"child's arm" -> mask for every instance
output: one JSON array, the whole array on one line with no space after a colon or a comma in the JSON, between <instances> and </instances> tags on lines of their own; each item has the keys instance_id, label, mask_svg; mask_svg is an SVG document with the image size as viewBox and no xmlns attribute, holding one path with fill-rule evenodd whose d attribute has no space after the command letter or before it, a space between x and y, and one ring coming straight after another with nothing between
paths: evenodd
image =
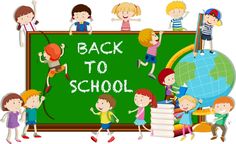
<instances>
[{"instance_id":1,"label":"child's arm","mask_svg":"<svg viewBox=\"0 0 236 144\"><path fill-rule=\"evenodd\" d=\"M186 11L184 16L182 17L185 18L189 13L189 11Z\"/></svg>"},{"instance_id":2,"label":"child's arm","mask_svg":"<svg viewBox=\"0 0 236 144\"><path fill-rule=\"evenodd\" d=\"M34 19L36 19L36 6L37 2L38 1L34 0L32 2L34 9Z\"/></svg>"},{"instance_id":3,"label":"child's arm","mask_svg":"<svg viewBox=\"0 0 236 144\"><path fill-rule=\"evenodd\" d=\"M182 112L180 113L178 113L174 115L176 119L177 118L181 117L184 113Z\"/></svg>"},{"instance_id":4,"label":"child's arm","mask_svg":"<svg viewBox=\"0 0 236 144\"><path fill-rule=\"evenodd\" d=\"M0 121L2 122L6 122L5 121L8 115L8 111L7 113L5 113Z\"/></svg>"},{"instance_id":5,"label":"child's arm","mask_svg":"<svg viewBox=\"0 0 236 144\"><path fill-rule=\"evenodd\" d=\"M44 63L46 62L42 60L42 52L39 52L38 54L40 62L43 63Z\"/></svg>"},{"instance_id":6,"label":"child's arm","mask_svg":"<svg viewBox=\"0 0 236 144\"><path fill-rule=\"evenodd\" d=\"M203 99L200 99L197 104L197 105L194 109L190 110L191 113L197 110L200 106L203 101L201 100Z\"/></svg>"},{"instance_id":7,"label":"child's arm","mask_svg":"<svg viewBox=\"0 0 236 144\"><path fill-rule=\"evenodd\" d=\"M72 28L74 24L74 23L70 26L69 31L69 35L70 35L74 34L72 32Z\"/></svg>"},{"instance_id":8,"label":"child's arm","mask_svg":"<svg viewBox=\"0 0 236 144\"><path fill-rule=\"evenodd\" d=\"M61 58L64 54L64 52L65 44L62 43L60 47L61 47L62 51L61 55L60 56Z\"/></svg>"},{"instance_id":9,"label":"child's arm","mask_svg":"<svg viewBox=\"0 0 236 144\"><path fill-rule=\"evenodd\" d=\"M170 21L169 25L169 29L173 28L172 27L172 21Z\"/></svg>"},{"instance_id":10,"label":"child's arm","mask_svg":"<svg viewBox=\"0 0 236 144\"><path fill-rule=\"evenodd\" d=\"M119 119L117 117L114 113L112 113L112 117L113 115L116 120L116 123L119 123Z\"/></svg>"},{"instance_id":11,"label":"child's arm","mask_svg":"<svg viewBox=\"0 0 236 144\"><path fill-rule=\"evenodd\" d=\"M159 34L160 39L159 37L159 42L161 45L162 39L163 31L160 31Z\"/></svg>"},{"instance_id":12,"label":"child's arm","mask_svg":"<svg viewBox=\"0 0 236 144\"><path fill-rule=\"evenodd\" d=\"M89 24L90 30L89 29L89 34L92 34L92 28L91 24Z\"/></svg>"},{"instance_id":13,"label":"child's arm","mask_svg":"<svg viewBox=\"0 0 236 144\"><path fill-rule=\"evenodd\" d=\"M21 29L19 32L19 35L20 47L23 47L24 45L22 35L23 35L23 31Z\"/></svg>"},{"instance_id":14,"label":"child's arm","mask_svg":"<svg viewBox=\"0 0 236 144\"><path fill-rule=\"evenodd\" d=\"M140 17L139 19L130 19L130 21L135 21L140 22L141 21Z\"/></svg>"},{"instance_id":15,"label":"child's arm","mask_svg":"<svg viewBox=\"0 0 236 144\"><path fill-rule=\"evenodd\" d=\"M99 111L98 113L95 113L93 107L91 107L90 110L94 115L99 115Z\"/></svg>"},{"instance_id":16,"label":"child's arm","mask_svg":"<svg viewBox=\"0 0 236 144\"><path fill-rule=\"evenodd\" d=\"M174 91L171 89L170 91L175 94L179 94L179 91Z\"/></svg>"},{"instance_id":17,"label":"child's arm","mask_svg":"<svg viewBox=\"0 0 236 144\"><path fill-rule=\"evenodd\" d=\"M42 103L45 99L45 98L46 97L42 96L39 104L36 108L38 109L41 105Z\"/></svg>"},{"instance_id":18,"label":"child's arm","mask_svg":"<svg viewBox=\"0 0 236 144\"><path fill-rule=\"evenodd\" d=\"M173 87L173 88L179 90L179 88L174 86Z\"/></svg>"},{"instance_id":19,"label":"child's arm","mask_svg":"<svg viewBox=\"0 0 236 144\"><path fill-rule=\"evenodd\" d=\"M121 21L121 19L113 18L111 19L112 23L114 21Z\"/></svg>"},{"instance_id":20,"label":"child's arm","mask_svg":"<svg viewBox=\"0 0 236 144\"><path fill-rule=\"evenodd\" d=\"M25 121L26 117L26 112L25 109L21 115L20 121L23 122Z\"/></svg>"},{"instance_id":21,"label":"child's arm","mask_svg":"<svg viewBox=\"0 0 236 144\"><path fill-rule=\"evenodd\" d=\"M130 110L129 109L128 114L130 114L134 112L138 111L138 108L134 110Z\"/></svg>"}]
</instances>

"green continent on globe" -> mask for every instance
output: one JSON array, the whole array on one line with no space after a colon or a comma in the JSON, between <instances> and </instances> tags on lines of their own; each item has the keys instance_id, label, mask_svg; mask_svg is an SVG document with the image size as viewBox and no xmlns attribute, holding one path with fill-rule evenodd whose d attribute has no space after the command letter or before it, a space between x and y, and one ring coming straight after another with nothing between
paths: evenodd
<instances>
[{"instance_id":1,"label":"green continent on globe","mask_svg":"<svg viewBox=\"0 0 236 144\"><path fill-rule=\"evenodd\" d=\"M194 63L186 62L181 62L177 64L174 69L175 71L175 77L177 85L181 86L182 85L185 83L187 83L189 81L194 79L195 77L195 73L196 67Z\"/></svg>"},{"instance_id":2,"label":"green continent on globe","mask_svg":"<svg viewBox=\"0 0 236 144\"><path fill-rule=\"evenodd\" d=\"M216 80L220 77L222 77L226 78L227 84L232 85L230 84L234 83L234 79L235 81L234 77L235 73L234 72L234 68L230 60L225 57L224 55L220 54L216 56L214 60L215 64L214 68L210 71L210 76L214 78L214 80Z\"/></svg>"}]
</instances>

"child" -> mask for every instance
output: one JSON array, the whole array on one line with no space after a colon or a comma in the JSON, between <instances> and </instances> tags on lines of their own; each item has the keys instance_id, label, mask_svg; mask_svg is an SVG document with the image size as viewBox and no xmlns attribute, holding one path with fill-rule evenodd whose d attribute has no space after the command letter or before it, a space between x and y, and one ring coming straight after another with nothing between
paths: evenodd
<instances>
[{"instance_id":1,"label":"child","mask_svg":"<svg viewBox=\"0 0 236 144\"><path fill-rule=\"evenodd\" d=\"M29 138L26 134L28 129L30 125L33 125L34 127L34 137L37 138L41 138L41 136L37 134L37 126L36 128L37 120L37 110L41 105L42 103L45 99L44 95L43 97L42 95L40 99L39 99L41 92L40 92L36 90L30 89L32 90L28 90L22 93L21 96L24 102L24 107L26 108L22 115L22 120L25 121L26 119L26 124L23 131L22 138L26 139L30 139Z\"/></svg>"},{"instance_id":2,"label":"child","mask_svg":"<svg viewBox=\"0 0 236 144\"><path fill-rule=\"evenodd\" d=\"M169 3L166 9L166 11L167 15L171 16L172 19L169 25L169 28L172 28L174 32L175 31L185 31L186 29L182 27L182 22L183 18L185 18L188 14L190 12L186 12L186 6L184 2L180 1L174 1L170 3Z\"/></svg>"},{"instance_id":3,"label":"child","mask_svg":"<svg viewBox=\"0 0 236 144\"><path fill-rule=\"evenodd\" d=\"M35 24L36 26L39 22L36 19L36 1L34 0L32 2L34 7L34 11L31 7L25 6L21 6L16 10L15 15L15 20L18 24L17 30L21 31L20 32L19 37L20 41L20 45L22 48L24 44L23 41L22 37L23 31L26 35L26 32L31 31L36 31L36 27Z\"/></svg>"},{"instance_id":4,"label":"child","mask_svg":"<svg viewBox=\"0 0 236 144\"><path fill-rule=\"evenodd\" d=\"M110 95L106 94L102 94L104 95L99 96L98 100L96 104L96 109L101 112L95 113L93 107L90 108L90 111L95 115L99 115L101 120L101 127L98 131L95 138L93 135L91 138L94 142L97 142L97 138L100 131L104 129L105 130L107 131L109 136L111 136L109 140L107 141L110 142L114 141L115 137L110 135L112 134L110 132L109 130L112 123L112 118L113 116L118 124L119 120L115 115L115 114L110 111L115 108L116 103L115 99Z\"/></svg>"},{"instance_id":5,"label":"child","mask_svg":"<svg viewBox=\"0 0 236 144\"><path fill-rule=\"evenodd\" d=\"M79 4L75 6L72 10L72 22L73 20L77 21L75 22L71 25L69 29L70 29L69 32L70 30L69 34L72 35L72 27L75 26L76 26L76 31L79 32L88 32L88 26L90 27L89 32L89 34L92 34L92 27L90 23L85 20L90 19L92 22L92 17L91 15L92 13L90 8L86 5L82 4Z\"/></svg>"},{"instance_id":6,"label":"child","mask_svg":"<svg viewBox=\"0 0 236 144\"><path fill-rule=\"evenodd\" d=\"M136 120L134 122L135 125L139 127L138 128L140 135L138 138L138 140L141 140L143 137L140 126L142 126L145 130L150 131L152 131L151 130L145 127L146 122L145 121L145 107L149 105L153 108L157 108L157 104L155 96L148 90L146 89L138 89L135 94L134 100L135 104L139 107L137 109L128 111L129 115L130 114L137 111L136 118Z\"/></svg>"},{"instance_id":7,"label":"child","mask_svg":"<svg viewBox=\"0 0 236 144\"><path fill-rule=\"evenodd\" d=\"M130 29L130 21L140 21L140 19L131 19L132 17L141 15L141 11L140 7L132 3L124 2L119 4L118 4L113 7L112 12L113 14L117 15L118 19L112 18L112 21L122 21L121 31L130 31L131 27Z\"/></svg>"},{"instance_id":8,"label":"child","mask_svg":"<svg viewBox=\"0 0 236 144\"><path fill-rule=\"evenodd\" d=\"M3 98L1 102L2 110L5 111L9 111L2 117L1 122L5 122L6 118L8 116L7 121L8 134L6 140L9 144L13 143L10 141L11 137L11 132L14 128L15 130L15 139L17 142L21 142L18 135L18 128L19 126L18 117L21 112L21 108L23 105L23 101L21 97L17 94L13 93L11 93L3 97Z\"/></svg>"},{"instance_id":9,"label":"child","mask_svg":"<svg viewBox=\"0 0 236 144\"><path fill-rule=\"evenodd\" d=\"M200 53L202 55L204 55L204 51L205 41L209 41L210 43L210 53L213 54L214 54L212 40L212 32L213 26L221 26L222 24L221 19L221 15L220 11L219 11L216 9L209 9L205 12L204 17L204 22L202 27L201 28L201 33L202 45L202 49Z\"/></svg>"},{"instance_id":10,"label":"child","mask_svg":"<svg viewBox=\"0 0 236 144\"><path fill-rule=\"evenodd\" d=\"M65 46L63 43L60 48L57 44L51 43L52 44L48 44L44 49L44 56L46 60L42 60L42 52L39 53L39 59L41 63L48 64L50 70L47 77L47 87L45 91L48 92L51 88L49 81L49 79L54 77L55 75L56 74L65 70L65 75L68 80L69 80L69 76L67 72L67 64L61 65L59 60L64 54L64 50Z\"/></svg>"},{"instance_id":11,"label":"child","mask_svg":"<svg viewBox=\"0 0 236 144\"><path fill-rule=\"evenodd\" d=\"M225 135L227 130L227 128L225 124L229 114L229 112L233 110L235 103L234 105L234 101L231 97L225 96L218 98L214 101L213 107L215 114L214 124L212 124L212 130L213 138L212 136L211 140L215 140L217 138L217 134L216 133L217 127L220 127L222 130L222 134L221 139L224 143L225 139Z\"/></svg>"},{"instance_id":12,"label":"child","mask_svg":"<svg viewBox=\"0 0 236 144\"><path fill-rule=\"evenodd\" d=\"M202 102L201 98L199 101L195 98L191 96L187 95L184 96L180 98L179 99L179 104L180 108L183 112L180 113L176 115L177 119L178 117L182 117L180 121L180 124L184 125L183 126L182 130L183 134L183 138L182 136L181 141L185 140L186 137L185 132L185 128L187 128L189 132L190 132L192 136L191 137L191 141L194 137L194 135L191 129L192 123L192 113L197 110Z\"/></svg>"},{"instance_id":13,"label":"child","mask_svg":"<svg viewBox=\"0 0 236 144\"><path fill-rule=\"evenodd\" d=\"M159 39L158 37L152 29L146 28L148 29L143 29L143 30L139 32L139 36L138 38L139 42L142 46L147 47L147 52L145 58L145 62L144 62L139 59L137 62L137 65L139 69L141 65L146 67L150 62L152 65L151 71L149 72L148 76L153 79L157 79L156 78L153 73L154 73L155 67L157 60L156 61L157 50L160 45L161 45L163 31L159 32Z\"/></svg>"},{"instance_id":14,"label":"child","mask_svg":"<svg viewBox=\"0 0 236 144\"><path fill-rule=\"evenodd\" d=\"M164 69L160 72L158 76L158 80L161 85L165 86L165 100L167 101L171 100L174 105L176 105L176 96L173 94L179 94L178 90L177 92L172 89L180 90L179 89L179 88L173 86L174 83L175 85L175 74L174 70L173 70L170 68L166 68Z\"/></svg>"}]
</instances>

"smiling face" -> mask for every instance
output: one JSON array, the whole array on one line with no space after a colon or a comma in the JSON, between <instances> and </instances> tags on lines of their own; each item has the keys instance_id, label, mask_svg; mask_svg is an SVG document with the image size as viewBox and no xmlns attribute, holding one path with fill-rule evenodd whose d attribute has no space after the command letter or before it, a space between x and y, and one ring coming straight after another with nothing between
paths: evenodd
<instances>
[{"instance_id":1,"label":"smiling face","mask_svg":"<svg viewBox=\"0 0 236 144\"><path fill-rule=\"evenodd\" d=\"M196 107L196 103L194 103L186 99L185 99L181 101L179 105L181 110L186 111L192 110L192 109Z\"/></svg>"},{"instance_id":2,"label":"smiling face","mask_svg":"<svg viewBox=\"0 0 236 144\"><path fill-rule=\"evenodd\" d=\"M151 101L151 100L148 96L144 96L140 94L135 94L134 100L135 104L139 107L145 107L149 105Z\"/></svg>"},{"instance_id":3,"label":"smiling face","mask_svg":"<svg viewBox=\"0 0 236 144\"><path fill-rule=\"evenodd\" d=\"M222 114L226 114L230 112L232 108L233 107L229 104L231 103L219 103L220 104L216 104L214 107L215 113Z\"/></svg>"},{"instance_id":4,"label":"smiling face","mask_svg":"<svg viewBox=\"0 0 236 144\"><path fill-rule=\"evenodd\" d=\"M151 39L150 43L153 45L157 44L159 39L159 37L153 32L152 31Z\"/></svg>"},{"instance_id":5,"label":"smiling face","mask_svg":"<svg viewBox=\"0 0 236 144\"><path fill-rule=\"evenodd\" d=\"M22 105L23 101L19 99L12 99L8 101L4 106L5 108L12 112L17 112L18 111L19 112Z\"/></svg>"},{"instance_id":6,"label":"smiling face","mask_svg":"<svg viewBox=\"0 0 236 144\"><path fill-rule=\"evenodd\" d=\"M28 99L25 104L26 107L29 108L35 108L39 105L40 101L39 99L39 95L34 95L36 96L33 96L29 98Z\"/></svg>"},{"instance_id":7,"label":"smiling face","mask_svg":"<svg viewBox=\"0 0 236 144\"><path fill-rule=\"evenodd\" d=\"M32 12L30 13L29 13L25 15L20 16L17 18L17 22L20 24L28 24L33 20L34 16L33 12Z\"/></svg>"},{"instance_id":8,"label":"smiling face","mask_svg":"<svg viewBox=\"0 0 236 144\"><path fill-rule=\"evenodd\" d=\"M171 74L165 77L163 84L168 85L166 86L173 85L175 82L175 74L173 74L175 73Z\"/></svg>"},{"instance_id":9,"label":"smiling face","mask_svg":"<svg viewBox=\"0 0 236 144\"><path fill-rule=\"evenodd\" d=\"M83 22L89 18L90 16L88 12L84 11L80 12L74 12L74 14L73 19L79 22Z\"/></svg>"},{"instance_id":10,"label":"smiling face","mask_svg":"<svg viewBox=\"0 0 236 144\"><path fill-rule=\"evenodd\" d=\"M125 21L129 21L131 18L132 17L134 16L134 12L130 11L120 11L117 15L121 20Z\"/></svg>"},{"instance_id":11,"label":"smiling face","mask_svg":"<svg viewBox=\"0 0 236 144\"><path fill-rule=\"evenodd\" d=\"M211 26L217 25L218 19L215 17L211 15L206 15L204 17L204 21L209 25L213 25Z\"/></svg>"},{"instance_id":12,"label":"smiling face","mask_svg":"<svg viewBox=\"0 0 236 144\"><path fill-rule=\"evenodd\" d=\"M170 11L169 14L172 18L177 19L183 17L183 16L185 12L185 10L183 9L174 9Z\"/></svg>"},{"instance_id":13,"label":"smiling face","mask_svg":"<svg viewBox=\"0 0 236 144\"><path fill-rule=\"evenodd\" d=\"M98 99L97 104L96 102L96 107L98 111L102 112L106 112L112 109L112 108L109 102L103 99Z\"/></svg>"}]
</instances>

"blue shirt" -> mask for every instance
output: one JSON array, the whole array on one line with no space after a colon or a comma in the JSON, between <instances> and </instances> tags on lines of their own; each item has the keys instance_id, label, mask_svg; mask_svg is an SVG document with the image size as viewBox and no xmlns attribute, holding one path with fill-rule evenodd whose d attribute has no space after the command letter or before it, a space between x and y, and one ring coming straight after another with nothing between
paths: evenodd
<instances>
[{"instance_id":1,"label":"blue shirt","mask_svg":"<svg viewBox=\"0 0 236 144\"><path fill-rule=\"evenodd\" d=\"M182 23L183 17L177 19L173 19L171 20L172 24L172 28L182 28Z\"/></svg>"},{"instance_id":2,"label":"blue shirt","mask_svg":"<svg viewBox=\"0 0 236 144\"><path fill-rule=\"evenodd\" d=\"M180 119L180 124L187 125L192 125L192 113L198 109L200 105L200 103L198 103L196 107L193 109L189 111L180 113L175 116L178 117L182 116L181 121Z\"/></svg>"},{"instance_id":3,"label":"blue shirt","mask_svg":"<svg viewBox=\"0 0 236 144\"><path fill-rule=\"evenodd\" d=\"M36 121L37 119L37 109L35 108L32 109L28 108L26 110L26 120L27 122L32 121Z\"/></svg>"},{"instance_id":4,"label":"blue shirt","mask_svg":"<svg viewBox=\"0 0 236 144\"><path fill-rule=\"evenodd\" d=\"M79 22L75 22L74 24L76 27L76 31L79 32L87 32L88 30L87 31L87 26L91 24L90 23L85 21L86 22L81 23Z\"/></svg>"}]
</instances>

